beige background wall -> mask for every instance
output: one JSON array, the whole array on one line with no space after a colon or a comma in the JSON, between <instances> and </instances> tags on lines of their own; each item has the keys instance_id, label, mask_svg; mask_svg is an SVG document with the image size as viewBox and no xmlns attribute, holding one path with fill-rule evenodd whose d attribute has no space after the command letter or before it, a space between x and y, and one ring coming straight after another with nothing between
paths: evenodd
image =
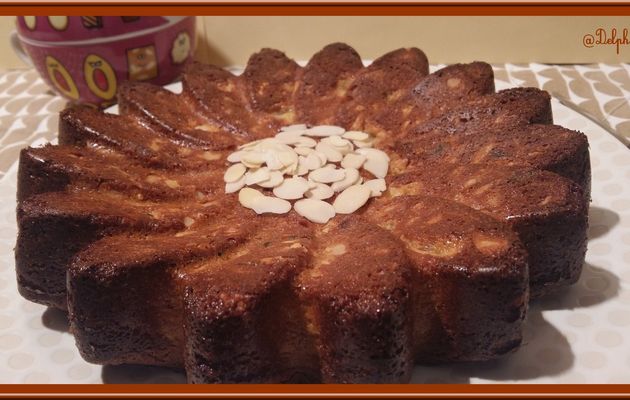
<instances>
[{"instance_id":1,"label":"beige background wall","mask_svg":"<svg viewBox=\"0 0 630 400\"><path fill-rule=\"evenodd\" d=\"M630 19L620 17L465 17L223 17L204 17L203 26L209 46L203 56L219 63L243 63L251 53L264 46L280 48L293 58L302 59L309 57L313 52L332 41L345 41L354 46L364 58L374 58L386 51L400 46L415 46L423 48L432 63L447 63L480 60L491 62L521 62L584 63L600 61L611 62L630 61L630 45L622 48L618 56L614 46L584 48L582 38L585 34L594 32L598 27L623 29L624 26L630 28Z\"/></svg>"},{"instance_id":2,"label":"beige background wall","mask_svg":"<svg viewBox=\"0 0 630 400\"><path fill-rule=\"evenodd\" d=\"M424 49L432 63L447 63L480 60L491 62L540 62L559 63L630 62L630 45L622 46L617 56L615 46L600 46L585 48L581 41L585 34L592 33L599 27L607 29L617 28L619 32L625 27L630 28L630 19L621 17L452 17L199 17L200 44L197 50L197 58L222 65L245 63L249 54L263 47L273 47L284 50L292 58L305 59L324 45L334 41L344 41L354 46L364 58L373 58L391 49L404 46L416 46ZM8 36L14 25L14 17L0 17L0 55L0 70L25 66L13 53L10 48Z\"/></svg>"}]
</instances>

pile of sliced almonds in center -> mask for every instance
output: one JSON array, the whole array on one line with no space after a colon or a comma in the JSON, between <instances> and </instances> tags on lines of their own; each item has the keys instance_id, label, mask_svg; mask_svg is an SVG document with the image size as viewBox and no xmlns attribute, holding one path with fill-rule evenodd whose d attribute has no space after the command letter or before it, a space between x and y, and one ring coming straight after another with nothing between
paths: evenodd
<instances>
[{"instance_id":1,"label":"pile of sliced almonds in center","mask_svg":"<svg viewBox=\"0 0 630 400\"><path fill-rule=\"evenodd\" d=\"M372 148L372 139L369 134L359 131L346 131L339 126L322 125L308 128L305 124L286 126L274 137L259 140L240 146L239 150L229 155L227 160L233 164L227 169L224 176L226 194L239 191L239 200L242 205L253 210L258 214L269 213L283 214L289 212L293 207L298 214L316 223L325 223L337 214L350 214L362 207L370 197L380 196L386 189L385 178L388 171L390 158L383 151ZM376 178L365 181L361 175L361 168ZM271 191L273 195L265 195L261 190ZM332 203L324 201L335 197ZM288 200L295 201L293 205Z\"/></svg>"}]
</instances>

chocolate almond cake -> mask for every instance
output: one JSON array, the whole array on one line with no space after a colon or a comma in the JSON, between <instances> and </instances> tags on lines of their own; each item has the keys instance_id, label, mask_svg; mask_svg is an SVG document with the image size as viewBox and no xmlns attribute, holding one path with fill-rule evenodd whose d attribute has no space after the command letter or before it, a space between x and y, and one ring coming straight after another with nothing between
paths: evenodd
<instances>
[{"instance_id":1,"label":"chocolate almond cake","mask_svg":"<svg viewBox=\"0 0 630 400\"><path fill-rule=\"evenodd\" d=\"M382 383L408 382L414 364L490 360L518 350L530 299L554 292L577 281L585 258L590 176L588 144L585 134L553 125L549 94L533 88L516 88L495 92L492 68L484 62L451 65L430 74L426 56L419 49L397 49L365 66L355 50L341 42L326 46L303 67L276 50L264 49L251 56L243 74L237 76L216 66L192 63L184 70L181 94L144 83L126 83L119 91L119 115L79 107L66 109L60 114L59 145L23 149L19 161L16 264L19 292L29 300L68 311L71 329L82 357L98 364L144 364L184 369L191 383L295 382Z\"/></svg>"}]
</instances>

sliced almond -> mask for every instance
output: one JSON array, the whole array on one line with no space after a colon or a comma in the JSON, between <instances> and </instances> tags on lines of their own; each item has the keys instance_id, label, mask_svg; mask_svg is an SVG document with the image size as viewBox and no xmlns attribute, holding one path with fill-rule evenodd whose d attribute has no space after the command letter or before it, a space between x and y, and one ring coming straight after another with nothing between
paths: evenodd
<instances>
[{"instance_id":1,"label":"sliced almond","mask_svg":"<svg viewBox=\"0 0 630 400\"><path fill-rule=\"evenodd\" d=\"M322 183L314 182L309 182L309 190L304 193L305 197L315 199L322 200L330 198L334 195L334 190L328 185Z\"/></svg>"},{"instance_id":2,"label":"sliced almond","mask_svg":"<svg viewBox=\"0 0 630 400\"><path fill-rule=\"evenodd\" d=\"M354 147L350 142L347 146L343 147L335 147L335 149L336 149L344 156L353 152L354 151Z\"/></svg>"},{"instance_id":3,"label":"sliced almond","mask_svg":"<svg viewBox=\"0 0 630 400\"><path fill-rule=\"evenodd\" d=\"M304 193L309 190L309 186L307 180L301 177L295 177L286 179L278 186L273 189L273 193L276 197L288 200L293 200L300 199L304 197Z\"/></svg>"},{"instance_id":4,"label":"sliced almond","mask_svg":"<svg viewBox=\"0 0 630 400\"><path fill-rule=\"evenodd\" d=\"M332 136L322 140L322 142L326 142L329 143L335 147L346 147L347 145L351 145L351 142L338 136Z\"/></svg>"},{"instance_id":5,"label":"sliced almond","mask_svg":"<svg viewBox=\"0 0 630 400\"><path fill-rule=\"evenodd\" d=\"M265 154L260 152L249 151L241 157L241 161L246 167L251 168L259 168L265 161Z\"/></svg>"},{"instance_id":6,"label":"sliced almond","mask_svg":"<svg viewBox=\"0 0 630 400\"><path fill-rule=\"evenodd\" d=\"M272 171L271 170L269 179L266 180L258 183L258 186L265 188L272 188L276 187L282 183L284 179L283 175L281 172L277 171Z\"/></svg>"},{"instance_id":7,"label":"sliced almond","mask_svg":"<svg viewBox=\"0 0 630 400\"><path fill-rule=\"evenodd\" d=\"M371 160L368 158L364 164L363 167L365 170L371 173L378 178L384 178L387 174L389 166L388 162L380 158Z\"/></svg>"},{"instance_id":8,"label":"sliced almond","mask_svg":"<svg viewBox=\"0 0 630 400\"><path fill-rule=\"evenodd\" d=\"M320 200L312 199L303 199L296 202L294 206L296 213L304 217L310 221L323 224L326 223L335 216L335 209L331 204Z\"/></svg>"},{"instance_id":9,"label":"sliced almond","mask_svg":"<svg viewBox=\"0 0 630 400\"><path fill-rule=\"evenodd\" d=\"M276 171L281 169L284 168L284 164L281 161L279 157L279 153L277 151L271 150L267 150L265 153L265 163L270 170Z\"/></svg>"},{"instance_id":10,"label":"sliced almond","mask_svg":"<svg viewBox=\"0 0 630 400\"><path fill-rule=\"evenodd\" d=\"M359 180L360 176L358 170L353 168L344 169L345 174L345 178L343 180L332 183L331 188L336 192L340 192L353 185Z\"/></svg>"},{"instance_id":11,"label":"sliced almond","mask_svg":"<svg viewBox=\"0 0 630 400\"><path fill-rule=\"evenodd\" d=\"M371 140L367 140L369 141L353 141L353 144L358 148L369 148L373 147L373 141Z\"/></svg>"},{"instance_id":12,"label":"sliced almond","mask_svg":"<svg viewBox=\"0 0 630 400\"><path fill-rule=\"evenodd\" d=\"M243 206L250 208L259 214L270 213L282 214L291 210L291 204L286 200L297 200L294 205L297 213L314 222L326 223L337 213L348 214L358 210L372 197L380 196L386 189L384 177L388 173L390 160L386 153L373 148L373 137L362 131L345 131L341 126L321 125L310 128L303 124L295 124L281 129L275 137L258 140L241 146L227 157L228 161L235 164L228 168L223 176L226 181L226 193L239 191L239 200ZM244 185L256 185L273 191L273 196L267 196ZM377 178L363 183L360 171L361 167ZM340 192L332 204L322 201L334 197L336 192ZM308 174L308 179L302 176Z\"/></svg>"},{"instance_id":13,"label":"sliced almond","mask_svg":"<svg viewBox=\"0 0 630 400\"><path fill-rule=\"evenodd\" d=\"M297 147L293 150L299 155L306 156L315 151L314 149L307 147Z\"/></svg>"},{"instance_id":14,"label":"sliced almond","mask_svg":"<svg viewBox=\"0 0 630 400\"><path fill-rule=\"evenodd\" d=\"M232 163L239 162L240 162L243 155L247 154L246 153L245 151L236 151L227 156L227 161L230 162L234 162Z\"/></svg>"},{"instance_id":15,"label":"sliced almond","mask_svg":"<svg viewBox=\"0 0 630 400\"><path fill-rule=\"evenodd\" d=\"M272 213L275 214L284 214L290 211L291 207L291 203L285 200L278 198L270 196L261 196L253 198L251 210L252 209L258 214Z\"/></svg>"},{"instance_id":16,"label":"sliced almond","mask_svg":"<svg viewBox=\"0 0 630 400\"><path fill-rule=\"evenodd\" d=\"M330 167L326 166L312 171L309 175L309 179L321 183L329 183L341 181L345 178L345 171L341 169L335 169L334 166Z\"/></svg>"},{"instance_id":17,"label":"sliced almond","mask_svg":"<svg viewBox=\"0 0 630 400\"><path fill-rule=\"evenodd\" d=\"M381 179L374 179L366 181L363 185L367 187L371 190L371 194L370 197L377 197L382 195L382 194L386 189L386 183L384 179L380 178Z\"/></svg>"},{"instance_id":18,"label":"sliced almond","mask_svg":"<svg viewBox=\"0 0 630 400\"><path fill-rule=\"evenodd\" d=\"M307 168L309 170L314 170L322 167L325 163L325 160L323 163L322 158L319 157L317 153L313 152L314 153L308 154L305 158L304 156L300 156L300 164Z\"/></svg>"},{"instance_id":19,"label":"sliced almond","mask_svg":"<svg viewBox=\"0 0 630 400\"><path fill-rule=\"evenodd\" d=\"M317 151L314 153L319 157L321 161L321 166L326 165L326 164L328 161L327 157L324 153Z\"/></svg>"},{"instance_id":20,"label":"sliced almond","mask_svg":"<svg viewBox=\"0 0 630 400\"><path fill-rule=\"evenodd\" d=\"M287 166L298 163L298 155L292 150L288 151L283 151L278 154L278 157L281 162L284 166Z\"/></svg>"},{"instance_id":21,"label":"sliced almond","mask_svg":"<svg viewBox=\"0 0 630 400\"><path fill-rule=\"evenodd\" d=\"M304 137L302 136L298 142L297 142L293 144L297 147L303 147L312 148L316 146L317 142L313 139L308 137Z\"/></svg>"},{"instance_id":22,"label":"sliced almond","mask_svg":"<svg viewBox=\"0 0 630 400\"><path fill-rule=\"evenodd\" d=\"M366 170L371 173L377 178L384 178L387 174L389 167L389 158L386 153L380 150L376 149L361 148L356 151L359 154L366 155L366 160L362 167Z\"/></svg>"},{"instance_id":23,"label":"sliced almond","mask_svg":"<svg viewBox=\"0 0 630 400\"><path fill-rule=\"evenodd\" d=\"M344 128L338 126L328 125L320 125L307 129L304 135L315 137L340 136L345 132Z\"/></svg>"},{"instance_id":24,"label":"sliced almond","mask_svg":"<svg viewBox=\"0 0 630 400\"><path fill-rule=\"evenodd\" d=\"M266 139L261 139L250 142L249 142L239 146L238 149L251 149L257 146L265 140Z\"/></svg>"},{"instance_id":25,"label":"sliced almond","mask_svg":"<svg viewBox=\"0 0 630 400\"><path fill-rule=\"evenodd\" d=\"M242 156L242 162L246 162L250 164L259 165L263 164L265 161L265 153L256 151L251 151L249 152L245 152L247 153Z\"/></svg>"},{"instance_id":26,"label":"sliced almond","mask_svg":"<svg viewBox=\"0 0 630 400\"><path fill-rule=\"evenodd\" d=\"M340 162L343 158L343 154L333 146L327 143L319 142L315 147L316 151L323 153L327 157L327 161L334 162Z\"/></svg>"},{"instance_id":27,"label":"sliced almond","mask_svg":"<svg viewBox=\"0 0 630 400\"><path fill-rule=\"evenodd\" d=\"M295 139L300 137L304 133L305 129L296 129L294 130L282 131L275 135L275 138L279 140L284 143L283 139Z\"/></svg>"},{"instance_id":28,"label":"sliced almond","mask_svg":"<svg viewBox=\"0 0 630 400\"><path fill-rule=\"evenodd\" d=\"M346 131L342 136L343 138L356 141L366 141L371 137L368 133L360 131Z\"/></svg>"},{"instance_id":29,"label":"sliced almond","mask_svg":"<svg viewBox=\"0 0 630 400\"><path fill-rule=\"evenodd\" d=\"M245 186L245 176L243 176L238 180L233 182L227 183L226 182L225 188L225 192L228 193L233 193L237 191L238 191Z\"/></svg>"},{"instance_id":30,"label":"sliced almond","mask_svg":"<svg viewBox=\"0 0 630 400\"><path fill-rule=\"evenodd\" d=\"M255 164L247 162L248 161L241 160L241 163L245 165L247 168L254 169L259 169L261 166L261 164Z\"/></svg>"},{"instance_id":31,"label":"sliced almond","mask_svg":"<svg viewBox=\"0 0 630 400\"><path fill-rule=\"evenodd\" d=\"M365 155L368 159L373 158L379 157L388 160L386 161L390 161L390 157L386 153L381 150L377 149L363 148L365 149L357 149L355 153Z\"/></svg>"},{"instance_id":32,"label":"sliced almond","mask_svg":"<svg viewBox=\"0 0 630 400\"><path fill-rule=\"evenodd\" d=\"M283 174L290 175L295 175L298 169L298 164L296 163L283 168L283 169L279 171Z\"/></svg>"},{"instance_id":33,"label":"sliced almond","mask_svg":"<svg viewBox=\"0 0 630 400\"><path fill-rule=\"evenodd\" d=\"M332 136L334 137L325 138L321 141L332 146L332 147L343 155L345 155L354 151L354 147L351 142L341 138L337 136Z\"/></svg>"},{"instance_id":34,"label":"sliced almond","mask_svg":"<svg viewBox=\"0 0 630 400\"><path fill-rule=\"evenodd\" d=\"M297 145L301 143L302 143L304 138L300 135L299 134L295 134L292 132L286 132L286 134L281 136L281 137L276 136L281 143L287 145Z\"/></svg>"},{"instance_id":35,"label":"sliced almond","mask_svg":"<svg viewBox=\"0 0 630 400\"><path fill-rule=\"evenodd\" d=\"M253 201L255 198L265 196L257 190L250 188L242 188L239 192L238 196L239 200L239 203L243 206L247 208L252 208L253 205Z\"/></svg>"},{"instance_id":36,"label":"sliced almond","mask_svg":"<svg viewBox=\"0 0 630 400\"><path fill-rule=\"evenodd\" d=\"M248 172L245 176L246 178L246 185L250 186L267 180L270 178L270 171L266 166L257 170Z\"/></svg>"},{"instance_id":37,"label":"sliced almond","mask_svg":"<svg viewBox=\"0 0 630 400\"><path fill-rule=\"evenodd\" d=\"M361 168L365 161L366 161L366 157L364 155L360 154L353 153L350 153L346 154L341 162L341 166L344 168L353 168L357 169Z\"/></svg>"},{"instance_id":38,"label":"sliced almond","mask_svg":"<svg viewBox=\"0 0 630 400\"><path fill-rule=\"evenodd\" d=\"M274 138L267 138L252 150L257 151L263 152L271 150L272 151L293 151L292 147L286 144L282 143L278 141Z\"/></svg>"},{"instance_id":39,"label":"sliced almond","mask_svg":"<svg viewBox=\"0 0 630 400\"><path fill-rule=\"evenodd\" d=\"M339 194L333 203L333 206L336 212L340 214L349 214L354 212L363 206L367 202L370 197L371 191L368 187L361 185L354 185L349 187Z\"/></svg>"},{"instance_id":40,"label":"sliced almond","mask_svg":"<svg viewBox=\"0 0 630 400\"><path fill-rule=\"evenodd\" d=\"M309 171L309 169L302 164L298 163L297 168L293 175L302 176L302 175L306 175Z\"/></svg>"},{"instance_id":41,"label":"sliced almond","mask_svg":"<svg viewBox=\"0 0 630 400\"><path fill-rule=\"evenodd\" d=\"M247 170L245 166L243 164L239 163L231 166L226 170L223 177L225 182L228 183L234 182L238 180L244 175Z\"/></svg>"}]
</instances>

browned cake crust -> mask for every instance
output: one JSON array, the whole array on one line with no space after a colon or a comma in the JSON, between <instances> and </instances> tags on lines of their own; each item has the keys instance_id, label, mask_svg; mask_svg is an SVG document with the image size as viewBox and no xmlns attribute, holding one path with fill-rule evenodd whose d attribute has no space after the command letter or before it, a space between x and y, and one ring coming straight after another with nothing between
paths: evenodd
<instances>
[{"instance_id":1,"label":"browned cake crust","mask_svg":"<svg viewBox=\"0 0 630 400\"><path fill-rule=\"evenodd\" d=\"M98 147L110 152L122 153L126 157L136 162L152 168L174 170L198 170L218 168L224 165L222 151L235 149L240 142L232 136L217 136L211 141L207 141L202 144L181 141L178 137L174 138L160 131L145 126L136 119L130 116L121 116L103 113L91 108L70 108L61 112L59 124L59 142L63 145L72 145L78 147Z\"/></svg>"},{"instance_id":2,"label":"browned cake crust","mask_svg":"<svg viewBox=\"0 0 630 400\"><path fill-rule=\"evenodd\" d=\"M158 231L169 228L181 229L184 225L182 216L173 204L170 209L161 204L132 201L121 195L78 191L80 192L51 192L33 196L18 203L17 213L19 233L15 252L18 283L20 291L26 298L48 305L66 309L66 270L73 256L88 245L103 236L124 230L145 231Z\"/></svg>"},{"instance_id":3,"label":"browned cake crust","mask_svg":"<svg viewBox=\"0 0 630 400\"><path fill-rule=\"evenodd\" d=\"M225 126L214 120L204 118L194 98L190 96L179 96L163 88L144 83L127 82L122 84L118 90L118 102L120 113L124 116L137 119L141 124L160 132L181 143L205 148L218 149L233 146L238 139L228 134L231 128ZM195 67L202 68L195 63L190 69Z\"/></svg>"},{"instance_id":4,"label":"browned cake crust","mask_svg":"<svg viewBox=\"0 0 630 400\"><path fill-rule=\"evenodd\" d=\"M530 277L531 297L537 297L576 282L581 272L587 244L586 230L588 217L588 202L581 187L572 181L556 174L534 169L510 166L499 168L486 164L452 164L441 162L433 164L423 165L422 169L413 170L391 177L389 184L391 196L425 194L451 199L488 214L510 225L519 236L527 251ZM422 173L429 168L431 174Z\"/></svg>"},{"instance_id":5,"label":"browned cake crust","mask_svg":"<svg viewBox=\"0 0 630 400\"><path fill-rule=\"evenodd\" d=\"M244 72L246 92L249 96L249 103L253 109L269 115L285 122L293 120L295 112L293 104L293 95L296 89L297 78L300 68L296 62L290 59L283 53L274 49L264 49L250 57Z\"/></svg>"},{"instance_id":6,"label":"browned cake crust","mask_svg":"<svg viewBox=\"0 0 630 400\"><path fill-rule=\"evenodd\" d=\"M342 102L343 98L354 79L355 74L362 69L363 65L359 55L354 49L344 43L335 43L327 46L313 56L301 72L297 85L295 97L296 120L309 124L335 124L335 115Z\"/></svg>"},{"instance_id":7,"label":"browned cake crust","mask_svg":"<svg viewBox=\"0 0 630 400\"><path fill-rule=\"evenodd\" d=\"M39 193L63 191L70 185L75 188L87 188L123 192L133 198L156 200L174 198L193 198L197 196L217 193L222 182L222 172L215 167L197 171L184 171L153 169L132 163L120 154L100 149L48 145L42 148L28 148L21 151L17 196L18 201Z\"/></svg>"},{"instance_id":8,"label":"browned cake crust","mask_svg":"<svg viewBox=\"0 0 630 400\"><path fill-rule=\"evenodd\" d=\"M363 130L368 126L381 126L388 127L391 132L402 123L403 102L407 102L411 92L411 88L424 79L429 72L428 61L424 53L418 49L398 49L382 56L375 60L370 66L359 71L345 92L341 105L337 112L335 122L351 129Z\"/></svg>"},{"instance_id":9,"label":"browned cake crust","mask_svg":"<svg viewBox=\"0 0 630 400\"><path fill-rule=\"evenodd\" d=\"M404 136L413 127L440 115L464 102L494 91L494 82L492 70L489 64L479 62L449 66L428 75L423 53L418 54L409 50L402 49L385 55L377 60L371 65L358 73L344 100L345 107L341 107L335 122L350 129L364 130L375 133L378 139L385 145L391 141L391 137Z\"/></svg>"},{"instance_id":10,"label":"browned cake crust","mask_svg":"<svg viewBox=\"0 0 630 400\"><path fill-rule=\"evenodd\" d=\"M461 164L484 163L502 166L523 166L547 170L568 178L579 184L584 190L586 198L590 198L590 160L586 136L582 133L554 125L529 124L513 127L507 127L497 132L481 128L464 135L427 135L400 142L395 148L408 160L410 165L420 166L427 162L442 161Z\"/></svg>"},{"instance_id":11,"label":"browned cake crust","mask_svg":"<svg viewBox=\"0 0 630 400\"><path fill-rule=\"evenodd\" d=\"M276 132L282 124L263 112L257 112L244 105L248 103L247 97L244 93L242 80L222 69L215 66L197 63L193 63L188 65L183 74L182 79L184 95L198 112L212 126L217 126L220 132L228 132L250 140L271 135ZM175 121L169 125L178 126L179 122Z\"/></svg>"},{"instance_id":12,"label":"browned cake crust","mask_svg":"<svg viewBox=\"0 0 630 400\"><path fill-rule=\"evenodd\" d=\"M400 49L386 54L366 68L353 48L339 42L325 47L302 68L277 50L265 49L253 55L241 77L215 67L193 63L186 68L181 95L142 83L126 83L119 92L120 116L83 108L67 109L60 116L60 145L26 149L21 152L18 185L16 265L19 290L29 300L68 310L72 330L84 359L101 364L133 363L184 368L191 382L407 382L414 363L485 360L502 356L518 348L529 299L574 283L584 261L590 176L588 144L583 134L552 125L548 94L535 89L513 89L495 93L491 66L480 62L453 65L429 74L427 58L419 49ZM227 155L242 143L275 134L279 127L295 123L336 124L369 132L376 137L375 147L386 150L391 158L387 192L352 215L336 217L324 225L312 224L292 211L284 216L259 215L239 205L235 195L224 194L223 179Z\"/></svg>"},{"instance_id":13,"label":"browned cake crust","mask_svg":"<svg viewBox=\"0 0 630 400\"><path fill-rule=\"evenodd\" d=\"M482 214L452 202L417 196L404 196L381 204L366 216L382 223L384 230L361 218L345 218L331 223L324 234L317 234L296 216L273 218L246 226L230 219L178 235L160 235L151 239L121 235L103 239L79 255L69 270L69 295L73 329L83 355L88 361L104 363L134 363L181 366L183 360L192 382L270 382L302 380L332 382L406 382L414 361L483 360L514 350L521 341L520 328L527 304L527 270L524 250L509 228ZM428 203L439 205L428 214L396 226L390 224L398 212L425 208ZM468 307L451 299L453 293L469 293ZM440 217L451 222L436 230L432 221ZM471 290L492 283L493 292ZM158 239L161 249L156 253L151 242ZM402 233L408 250L395 238ZM173 329L180 326L183 317L185 330ZM463 259L469 267L461 269Z\"/></svg>"},{"instance_id":14,"label":"browned cake crust","mask_svg":"<svg viewBox=\"0 0 630 400\"><path fill-rule=\"evenodd\" d=\"M475 62L468 64L456 64L445 67L435 72L419 82L412 90L410 99L414 105L414 109L409 116L414 123L427 120L433 117L438 116L464 102L485 94L494 93L494 78L491 66L483 62Z\"/></svg>"},{"instance_id":15,"label":"browned cake crust","mask_svg":"<svg viewBox=\"0 0 630 400\"><path fill-rule=\"evenodd\" d=\"M432 119L415 120L414 124L409 127L408 134L414 139L418 136L432 134L438 136L457 134L462 135L471 134L478 131L501 131L505 129L530 123L551 124L553 120L549 93L535 88L512 88L470 99L457 104L439 117Z\"/></svg>"},{"instance_id":16,"label":"browned cake crust","mask_svg":"<svg viewBox=\"0 0 630 400\"><path fill-rule=\"evenodd\" d=\"M28 298L50 306L66 308L65 282L66 270L72 257L90 243L107 234L126 229L159 230L162 221L153 218L128 202L119 204L124 198L118 194L109 196L80 193L51 192L31 197L19 203L17 212L19 233L15 252L18 282L21 293ZM163 221L167 225L183 225L181 220L176 221ZM150 209L149 205L141 204L142 209Z\"/></svg>"},{"instance_id":17,"label":"browned cake crust","mask_svg":"<svg viewBox=\"0 0 630 400\"><path fill-rule=\"evenodd\" d=\"M516 235L506 226L481 213L456 203L431 197L405 195L392 198L385 198L365 213L376 224L395 234L405 245L412 264L414 293L414 351L417 360L427 362L450 360L466 361L490 359L509 352L519 346L521 341L521 326L529 298L526 254ZM414 216L401 219L401 215Z\"/></svg>"},{"instance_id":18,"label":"browned cake crust","mask_svg":"<svg viewBox=\"0 0 630 400\"><path fill-rule=\"evenodd\" d=\"M160 241L160 249L156 252L153 240L141 235L119 234L103 239L80 254L71 266L68 274L69 304L71 321L79 349L85 359L91 362L113 364L131 363L182 367L184 343L183 322L183 271L195 271L195 266L187 266L201 258L221 255L242 244L255 231L255 227L238 224L236 220L228 215L222 221L208 224L199 229L193 227L187 234L175 235L171 233L154 236ZM227 205L214 206L216 212L222 212Z\"/></svg>"}]
</instances>

